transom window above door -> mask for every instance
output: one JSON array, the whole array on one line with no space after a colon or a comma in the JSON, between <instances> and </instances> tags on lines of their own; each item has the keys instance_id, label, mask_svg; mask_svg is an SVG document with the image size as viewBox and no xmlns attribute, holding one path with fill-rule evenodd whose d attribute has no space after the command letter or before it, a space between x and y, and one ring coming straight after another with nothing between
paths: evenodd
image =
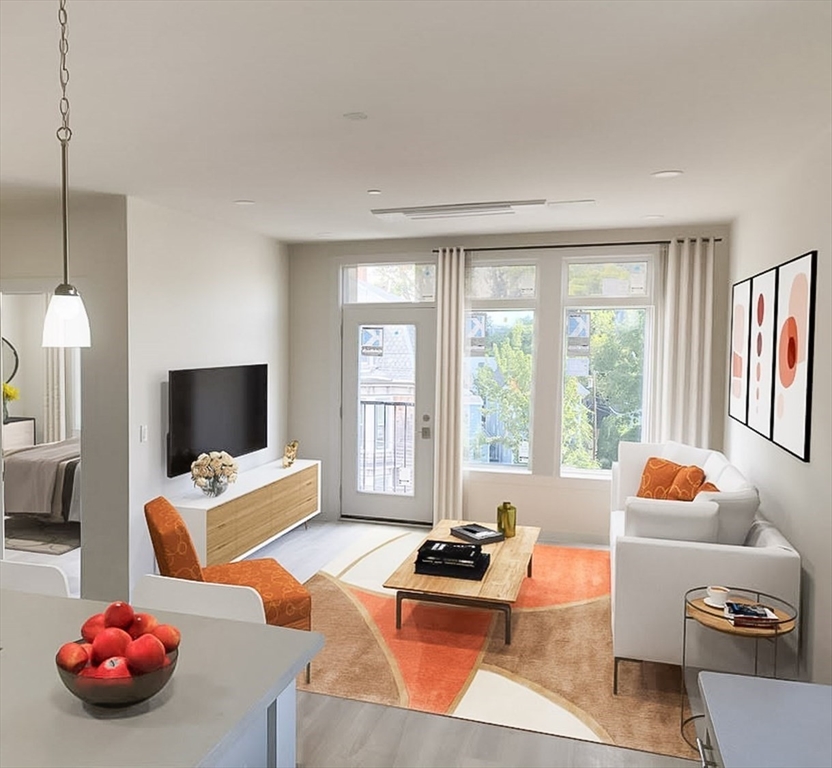
<instances>
[{"instance_id":1,"label":"transom window above door","mask_svg":"<svg viewBox=\"0 0 832 768\"><path fill-rule=\"evenodd\" d=\"M434 263L380 263L349 266L343 268L343 304L421 303L435 301L436 277L436 269Z\"/></svg>"}]
</instances>

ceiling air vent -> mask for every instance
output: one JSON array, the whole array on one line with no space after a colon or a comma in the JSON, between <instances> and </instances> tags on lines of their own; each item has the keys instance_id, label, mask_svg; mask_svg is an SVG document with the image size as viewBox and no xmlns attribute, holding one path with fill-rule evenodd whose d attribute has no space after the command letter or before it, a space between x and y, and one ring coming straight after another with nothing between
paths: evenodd
<instances>
[{"instance_id":1,"label":"ceiling air vent","mask_svg":"<svg viewBox=\"0 0 832 768\"><path fill-rule=\"evenodd\" d=\"M381 218L392 220L400 220L405 219L414 220L504 215L540 210L546 207L546 200L542 199L531 200L470 203L413 207L380 209L372 209L371 213Z\"/></svg>"}]
</instances>

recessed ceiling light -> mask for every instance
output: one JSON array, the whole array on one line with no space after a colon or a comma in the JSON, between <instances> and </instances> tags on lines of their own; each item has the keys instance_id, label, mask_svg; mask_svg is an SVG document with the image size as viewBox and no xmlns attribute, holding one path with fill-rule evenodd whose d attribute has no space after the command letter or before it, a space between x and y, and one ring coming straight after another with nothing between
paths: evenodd
<instances>
[{"instance_id":1,"label":"recessed ceiling light","mask_svg":"<svg viewBox=\"0 0 832 768\"><path fill-rule=\"evenodd\" d=\"M233 201L235 205L244 206L250 206L255 204L255 200L245 199L239 199Z\"/></svg>"},{"instance_id":2,"label":"recessed ceiling light","mask_svg":"<svg viewBox=\"0 0 832 768\"><path fill-rule=\"evenodd\" d=\"M657 214L650 214L648 215L644 215L642 218L646 220L654 220L663 219L664 217L663 215Z\"/></svg>"},{"instance_id":3,"label":"recessed ceiling light","mask_svg":"<svg viewBox=\"0 0 832 768\"><path fill-rule=\"evenodd\" d=\"M367 192L370 195L381 195L382 193L383 192L379 189L368 189Z\"/></svg>"},{"instance_id":4,"label":"recessed ceiling light","mask_svg":"<svg viewBox=\"0 0 832 768\"><path fill-rule=\"evenodd\" d=\"M673 178L681 175L685 172L681 170L660 170L662 171L653 172L651 176L662 179L665 178Z\"/></svg>"},{"instance_id":5,"label":"recessed ceiling light","mask_svg":"<svg viewBox=\"0 0 832 768\"><path fill-rule=\"evenodd\" d=\"M356 111L354 112L350 112L342 114L344 118L349 120L358 121L367 120L368 116L365 112Z\"/></svg>"}]
</instances>

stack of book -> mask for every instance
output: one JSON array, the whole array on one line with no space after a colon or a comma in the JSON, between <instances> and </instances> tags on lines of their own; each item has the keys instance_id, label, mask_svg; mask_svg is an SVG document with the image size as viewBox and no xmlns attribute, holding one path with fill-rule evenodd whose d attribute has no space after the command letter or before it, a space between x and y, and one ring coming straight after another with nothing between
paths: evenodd
<instances>
[{"instance_id":1,"label":"stack of book","mask_svg":"<svg viewBox=\"0 0 832 768\"><path fill-rule=\"evenodd\" d=\"M726 615L735 627L768 628L776 626L780 620L776 614L768 607L759 603L754 604L726 601L724 610Z\"/></svg>"},{"instance_id":2,"label":"stack of book","mask_svg":"<svg viewBox=\"0 0 832 768\"><path fill-rule=\"evenodd\" d=\"M480 544L466 544L442 541L428 540L418 549L415 567L415 572L421 574L443 576L476 580L482 579L490 563L490 554L482 552Z\"/></svg>"}]
</instances>

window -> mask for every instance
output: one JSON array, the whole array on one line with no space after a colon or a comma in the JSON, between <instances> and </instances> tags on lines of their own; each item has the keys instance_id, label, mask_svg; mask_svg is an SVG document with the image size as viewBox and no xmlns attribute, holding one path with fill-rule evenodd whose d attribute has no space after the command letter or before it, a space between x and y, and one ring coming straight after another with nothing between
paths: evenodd
<instances>
[{"instance_id":1,"label":"window","mask_svg":"<svg viewBox=\"0 0 832 768\"><path fill-rule=\"evenodd\" d=\"M617 458L619 440L641 441L646 425L646 410L652 330L652 260L643 257L624 260L565 260L563 301L564 309L562 414L561 429L561 474L608 469Z\"/></svg>"},{"instance_id":2,"label":"window","mask_svg":"<svg viewBox=\"0 0 832 768\"><path fill-rule=\"evenodd\" d=\"M536 269L534 265L477 265L469 268L466 277L466 293L470 306L466 319L466 350L463 393L464 457L467 465L495 465L528 467L530 458L530 425L531 419L535 313Z\"/></svg>"},{"instance_id":3,"label":"window","mask_svg":"<svg viewBox=\"0 0 832 768\"><path fill-rule=\"evenodd\" d=\"M365 264L347 267L343 269L344 281L343 300L345 304L366 303L411 303L435 301L435 264L395 263L393 264Z\"/></svg>"}]
</instances>

